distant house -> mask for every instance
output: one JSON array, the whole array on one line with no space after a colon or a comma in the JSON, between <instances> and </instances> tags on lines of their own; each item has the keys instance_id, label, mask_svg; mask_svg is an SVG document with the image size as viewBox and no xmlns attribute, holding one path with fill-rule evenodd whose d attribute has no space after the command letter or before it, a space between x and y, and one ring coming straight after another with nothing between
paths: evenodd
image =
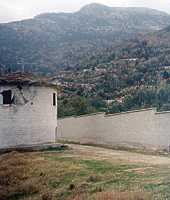
<instances>
[{"instance_id":1,"label":"distant house","mask_svg":"<svg viewBox=\"0 0 170 200\"><path fill-rule=\"evenodd\" d=\"M127 61L131 61L129 62L137 61L139 59L137 58L124 58L120 60Z\"/></svg>"},{"instance_id":2,"label":"distant house","mask_svg":"<svg viewBox=\"0 0 170 200\"><path fill-rule=\"evenodd\" d=\"M57 123L57 92L54 84L53 84L47 80L34 78L30 75L26 74L18 74L16 73L0 77L0 149L3 148L13 147L20 146L26 146L36 144L48 143L55 142Z\"/></svg>"}]
</instances>

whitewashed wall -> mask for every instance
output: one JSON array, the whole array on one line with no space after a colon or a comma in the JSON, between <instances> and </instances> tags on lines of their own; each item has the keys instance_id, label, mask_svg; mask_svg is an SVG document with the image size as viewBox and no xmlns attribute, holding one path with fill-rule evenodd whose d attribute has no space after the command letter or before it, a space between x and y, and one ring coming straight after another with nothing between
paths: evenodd
<instances>
[{"instance_id":1,"label":"whitewashed wall","mask_svg":"<svg viewBox=\"0 0 170 200\"><path fill-rule=\"evenodd\" d=\"M4 87L0 86L0 92L4 91L2 90L12 89L12 92L17 96L18 94L18 105L0 105L0 148L13 147L13 146L38 144L42 143L55 142L55 138L57 123L57 106L53 106L53 94L55 91L53 89L45 87L24 87L22 91L25 97L29 101L26 103L22 103L23 99L20 97L20 93L16 87Z\"/></svg>"},{"instance_id":2,"label":"whitewashed wall","mask_svg":"<svg viewBox=\"0 0 170 200\"><path fill-rule=\"evenodd\" d=\"M57 138L60 140L73 141L75 142L86 143L103 144L115 146L115 145L135 147L160 148L164 148L168 149L170 144L170 112L157 113L152 109L148 109L144 110L136 111L112 115L105 115L104 113L100 113L95 115L78 117L74 117L66 118L58 120L58 127Z\"/></svg>"}]
</instances>

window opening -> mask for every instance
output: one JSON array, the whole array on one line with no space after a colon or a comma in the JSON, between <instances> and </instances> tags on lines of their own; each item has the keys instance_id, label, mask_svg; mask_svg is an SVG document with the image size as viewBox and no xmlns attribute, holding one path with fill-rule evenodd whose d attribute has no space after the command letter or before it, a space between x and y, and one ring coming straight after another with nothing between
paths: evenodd
<instances>
[{"instance_id":1,"label":"window opening","mask_svg":"<svg viewBox=\"0 0 170 200\"><path fill-rule=\"evenodd\" d=\"M56 106L56 95L57 94L53 93L53 106Z\"/></svg>"},{"instance_id":2,"label":"window opening","mask_svg":"<svg viewBox=\"0 0 170 200\"><path fill-rule=\"evenodd\" d=\"M6 105L7 104L12 104L12 91L11 90L8 90L4 91L1 93L2 97L2 103Z\"/></svg>"}]
</instances>

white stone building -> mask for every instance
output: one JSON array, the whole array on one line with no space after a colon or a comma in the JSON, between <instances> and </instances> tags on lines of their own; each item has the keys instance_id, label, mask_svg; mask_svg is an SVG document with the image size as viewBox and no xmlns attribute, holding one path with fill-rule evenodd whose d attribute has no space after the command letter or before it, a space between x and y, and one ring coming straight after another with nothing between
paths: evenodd
<instances>
[{"instance_id":1,"label":"white stone building","mask_svg":"<svg viewBox=\"0 0 170 200\"><path fill-rule=\"evenodd\" d=\"M24 146L30 146L36 144L41 144L55 142L56 137L57 123L57 92L53 84L41 79L35 79L28 75L18 74L12 74L4 77L0 77L0 149L13 147Z\"/></svg>"}]
</instances>

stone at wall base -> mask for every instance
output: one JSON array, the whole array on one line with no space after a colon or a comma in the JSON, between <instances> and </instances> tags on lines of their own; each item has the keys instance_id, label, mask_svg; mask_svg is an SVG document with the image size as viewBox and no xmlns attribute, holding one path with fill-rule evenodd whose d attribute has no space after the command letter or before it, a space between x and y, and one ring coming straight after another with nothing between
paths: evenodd
<instances>
[{"instance_id":1,"label":"stone at wall base","mask_svg":"<svg viewBox=\"0 0 170 200\"><path fill-rule=\"evenodd\" d=\"M26 152L42 151L48 151L63 150L67 149L68 147L67 145L58 143L49 143L47 144L42 144L28 145L14 146L16 147L2 148L0 150L0 154L7 153L12 152L10 151Z\"/></svg>"}]
</instances>

